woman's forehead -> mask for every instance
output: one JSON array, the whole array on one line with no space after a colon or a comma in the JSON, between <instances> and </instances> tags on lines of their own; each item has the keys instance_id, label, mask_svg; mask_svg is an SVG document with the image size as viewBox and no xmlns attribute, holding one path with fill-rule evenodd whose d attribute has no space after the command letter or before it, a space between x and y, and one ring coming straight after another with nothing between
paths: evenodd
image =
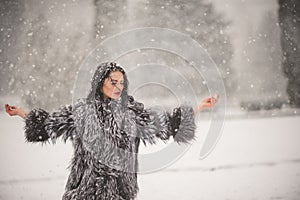
<instances>
[{"instance_id":1,"label":"woman's forehead","mask_svg":"<svg viewBox=\"0 0 300 200\"><path fill-rule=\"evenodd\" d=\"M110 75L109 76L113 79L118 80L122 80L123 78L123 74L119 71L114 71L110 72Z\"/></svg>"}]
</instances>

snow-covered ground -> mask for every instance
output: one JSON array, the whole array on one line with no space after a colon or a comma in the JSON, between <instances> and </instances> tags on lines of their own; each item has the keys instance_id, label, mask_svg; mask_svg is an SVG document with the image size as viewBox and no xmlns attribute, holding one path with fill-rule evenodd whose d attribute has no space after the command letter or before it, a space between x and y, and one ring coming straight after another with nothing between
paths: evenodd
<instances>
[{"instance_id":1,"label":"snow-covered ground","mask_svg":"<svg viewBox=\"0 0 300 200\"><path fill-rule=\"evenodd\" d=\"M300 199L300 116L293 116L258 118L253 117L240 119L234 118L225 121L222 136L213 152L203 160L198 159L201 147L208 129L210 121L205 119L198 122L197 140L180 160L169 167L158 172L147 174L141 174L139 178L140 192L138 196L139 200L179 199L194 200L199 199L204 200L277 199L291 199L296 200ZM50 144L43 146L36 144L25 143L23 129L23 120L0 113L0 120L1 131L0 136L0 199L11 200L23 199L34 200L50 200L61 199L68 174L68 167L72 154L72 146L70 142L64 143L59 140L55 145Z\"/></svg>"}]
</instances>

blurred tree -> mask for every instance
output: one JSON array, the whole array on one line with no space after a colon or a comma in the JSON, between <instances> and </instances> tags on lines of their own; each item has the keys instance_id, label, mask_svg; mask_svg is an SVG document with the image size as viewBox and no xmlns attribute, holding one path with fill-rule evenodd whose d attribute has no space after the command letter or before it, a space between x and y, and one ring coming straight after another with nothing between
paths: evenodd
<instances>
[{"instance_id":1,"label":"blurred tree","mask_svg":"<svg viewBox=\"0 0 300 200\"><path fill-rule=\"evenodd\" d=\"M71 90L75 79L77 68L73 67L76 61L67 50L68 49L76 49L75 37L73 43L69 43L65 41L61 41L59 32L53 32L48 22L48 20L43 13L37 13L37 16L28 19L23 30L23 46L20 57L23 58L18 61L16 71L14 74L15 82L13 86L18 94L21 97L28 107L40 107L48 109L58 107L62 104L70 103L72 98Z\"/></svg>"},{"instance_id":2,"label":"blurred tree","mask_svg":"<svg viewBox=\"0 0 300 200\"><path fill-rule=\"evenodd\" d=\"M278 0L279 4L279 19L281 30L281 43L283 54L283 66L284 72L288 80L287 92L289 97L290 103L291 104L297 107L300 107L300 47L300 0Z\"/></svg>"},{"instance_id":3,"label":"blurred tree","mask_svg":"<svg viewBox=\"0 0 300 200\"><path fill-rule=\"evenodd\" d=\"M94 0L95 10L96 8L95 23L95 37L96 41L100 41L114 34L118 33L126 28L127 24L126 25L127 13L127 2L123 0L116 0L112 1L102 0Z\"/></svg>"},{"instance_id":4,"label":"blurred tree","mask_svg":"<svg viewBox=\"0 0 300 200\"><path fill-rule=\"evenodd\" d=\"M248 40L244 49L245 53L243 59L248 61L248 66L244 69L242 87L245 91L246 95L242 98L241 102L242 108L249 110L280 108L286 101L286 83L287 81L283 74L281 62L282 62L282 52L280 46L280 29L278 25L278 19L276 11L270 11L265 13L257 29L249 33Z\"/></svg>"},{"instance_id":5,"label":"blurred tree","mask_svg":"<svg viewBox=\"0 0 300 200\"><path fill-rule=\"evenodd\" d=\"M23 1L15 0L1 0L0 3L0 63L0 95L14 95L14 91L11 87L14 83L16 81L13 75L16 67L17 60L20 59L19 54L18 55L21 41L18 36L22 30L22 26L23 20L22 16L25 8L24 7Z\"/></svg>"},{"instance_id":6,"label":"blurred tree","mask_svg":"<svg viewBox=\"0 0 300 200\"><path fill-rule=\"evenodd\" d=\"M31 0L24 2L20 0L13 0L15 6L6 6L7 13L14 12L14 8L22 6L22 9L18 15L19 24L14 20L7 20L7 23L12 27L19 25L19 28L11 34L14 36L13 45L15 52L9 52L8 55L15 59L15 63L7 64L9 66L10 78L5 80L6 85L8 82L10 93L20 97L27 108L40 107L47 109L56 109L63 104L69 104L72 99L72 91L78 68L89 46L90 38L89 32L91 28L85 23L86 19L80 18L73 9L80 8L76 1L46 2ZM84 17L88 18L89 14Z\"/></svg>"},{"instance_id":7,"label":"blurred tree","mask_svg":"<svg viewBox=\"0 0 300 200\"><path fill-rule=\"evenodd\" d=\"M233 84L231 62L233 50L231 42L227 32L227 30L229 23L221 14L216 12L212 4L201 0L189 0L185 1L179 0L148 1L149 0L133 1L116 1L119 3L103 0L95 0L95 4L97 12L95 24L96 30L96 37L101 40L122 30L145 27L155 27L170 28L189 35L205 48L219 68L223 78L228 95L235 91L236 84ZM193 85L199 85L198 76L193 79L192 72L189 76Z\"/></svg>"}]
</instances>

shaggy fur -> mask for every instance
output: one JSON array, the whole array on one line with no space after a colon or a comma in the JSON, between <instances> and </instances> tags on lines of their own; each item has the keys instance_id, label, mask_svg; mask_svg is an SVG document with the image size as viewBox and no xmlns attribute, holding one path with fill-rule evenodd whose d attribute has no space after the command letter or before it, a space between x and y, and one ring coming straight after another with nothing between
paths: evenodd
<instances>
[{"instance_id":1,"label":"shaggy fur","mask_svg":"<svg viewBox=\"0 0 300 200\"><path fill-rule=\"evenodd\" d=\"M172 114L166 112L153 109L145 109L142 103L136 102L132 96L128 96L127 100L122 99L118 100L109 99L103 100L95 98L93 99L88 98L79 100L74 106L68 106L61 108L58 112L49 113L41 109L33 109L27 116L25 120L25 137L27 142L38 142L45 143L51 140L54 144L56 139L61 136L66 143L67 138L71 140L74 148L74 154L69 167L71 171L65 188L65 192L62 198L64 200L130 200L135 199L138 191L137 179L138 165L137 156L140 140L145 144L155 144L157 140L161 140L166 141L172 136L177 143L186 143L190 141L194 138L195 127L193 110L191 107L184 105L174 109ZM100 74L100 70L106 69L108 65L103 65L95 71L100 78L93 81L101 81L105 76ZM95 82L91 86L99 87Z\"/></svg>"}]
</instances>

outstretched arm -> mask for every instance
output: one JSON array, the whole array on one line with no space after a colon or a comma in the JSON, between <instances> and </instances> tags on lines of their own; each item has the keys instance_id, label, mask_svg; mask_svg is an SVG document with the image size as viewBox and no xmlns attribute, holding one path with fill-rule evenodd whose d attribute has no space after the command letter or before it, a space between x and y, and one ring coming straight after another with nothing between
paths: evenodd
<instances>
[{"instance_id":1,"label":"outstretched arm","mask_svg":"<svg viewBox=\"0 0 300 200\"><path fill-rule=\"evenodd\" d=\"M142 140L145 145L146 143L155 144L157 139L160 139L164 141L168 140L173 135L174 140L179 143L187 143L195 138L195 131L196 127L195 122L195 116L202 110L206 108L212 108L218 100L219 96L209 97L203 99L198 106L194 109L187 105L181 105L180 107L173 109L172 114L168 112L149 108L145 110L143 104L137 102L132 99L132 108L139 108L135 110L137 114L137 127L138 137Z\"/></svg>"},{"instance_id":2,"label":"outstretched arm","mask_svg":"<svg viewBox=\"0 0 300 200\"><path fill-rule=\"evenodd\" d=\"M57 138L62 135L65 142L71 136L75 135L75 129L73 115L72 110L72 106L66 106L55 112L51 113L39 108L31 110L29 113L20 108L6 104L5 107L7 113L11 116L18 116L22 117L25 121L25 138L27 142L42 142L44 143L48 142L48 139L51 138L52 143L55 143Z\"/></svg>"},{"instance_id":3,"label":"outstretched arm","mask_svg":"<svg viewBox=\"0 0 300 200\"><path fill-rule=\"evenodd\" d=\"M25 118L27 114L27 112L22 109L15 106L10 106L9 104L5 104L5 109L7 113L11 116L18 116L24 119L25 119Z\"/></svg>"},{"instance_id":4,"label":"outstretched arm","mask_svg":"<svg viewBox=\"0 0 300 200\"><path fill-rule=\"evenodd\" d=\"M203 99L200 103L194 110L195 115L196 115L202 110L206 108L213 108L216 103L218 102L219 96L220 95L213 95L215 96L208 97Z\"/></svg>"}]
</instances>

